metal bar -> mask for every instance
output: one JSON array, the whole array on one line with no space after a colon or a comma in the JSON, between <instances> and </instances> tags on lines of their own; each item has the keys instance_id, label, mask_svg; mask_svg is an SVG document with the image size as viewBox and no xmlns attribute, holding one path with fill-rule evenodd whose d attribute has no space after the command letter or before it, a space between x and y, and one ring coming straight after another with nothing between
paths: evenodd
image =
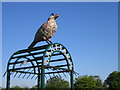
<instances>
[{"instance_id":1,"label":"metal bar","mask_svg":"<svg viewBox=\"0 0 120 90\"><path fill-rule=\"evenodd\" d=\"M34 55L37 55L39 53L36 54L32 53L30 54L22 55L16 56L11 58L11 59L20 58L28 56L31 56L31 54ZM42 53L43 53L43 52L42 51Z\"/></svg>"},{"instance_id":2,"label":"metal bar","mask_svg":"<svg viewBox=\"0 0 120 90\"><path fill-rule=\"evenodd\" d=\"M19 78L22 74L21 72L18 77Z\"/></svg>"},{"instance_id":3,"label":"metal bar","mask_svg":"<svg viewBox=\"0 0 120 90\"><path fill-rule=\"evenodd\" d=\"M46 79L47 81L47 78L44 74L44 76Z\"/></svg>"},{"instance_id":4,"label":"metal bar","mask_svg":"<svg viewBox=\"0 0 120 90\"><path fill-rule=\"evenodd\" d=\"M22 77L23 79L26 75L26 74Z\"/></svg>"},{"instance_id":5,"label":"metal bar","mask_svg":"<svg viewBox=\"0 0 120 90\"><path fill-rule=\"evenodd\" d=\"M21 71L12 71L14 72L27 74L39 74L37 73L27 72Z\"/></svg>"},{"instance_id":6,"label":"metal bar","mask_svg":"<svg viewBox=\"0 0 120 90\"><path fill-rule=\"evenodd\" d=\"M18 79L22 74L21 72L20 75L19 74ZM24 69L22 72L24 72L26 70Z\"/></svg>"},{"instance_id":7,"label":"metal bar","mask_svg":"<svg viewBox=\"0 0 120 90\"><path fill-rule=\"evenodd\" d=\"M52 57L55 56L61 55L61 53L57 53L59 54L53 54ZM44 57L49 57L47 55Z\"/></svg>"},{"instance_id":8,"label":"metal bar","mask_svg":"<svg viewBox=\"0 0 120 90\"><path fill-rule=\"evenodd\" d=\"M63 75L66 77L67 77L64 72L63 71Z\"/></svg>"},{"instance_id":9,"label":"metal bar","mask_svg":"<svg viewBox=\"0 0 120 90\"><path fill-rule=\"evenodd\" d=\"M61 79L61 76L58 72L58 74Z\"/></svg>"},{"instance_id":10,"label":"metal bar","mask_svg":"<svg viewBox=\"0 0 120 90\"><path fill-rule=\"evenodd\" d=\"M70 71L59 71L55 72L48 72L44 74L48 74L59 73L68 72Z\"/></svg>"},{"instance_id":11,"label":"metal bar","mask_svg":"<svg viewBox=\"0 0 120 90\"><path fill-rule=\"evenodd\" d=\"M45 85L44 76L44 71L45 73L44 68L45 67L41 67L41 90L44 90L44 83Z\"/></svg>"},{"instance_id":12,"label":"metal bar","mask_svg":"<svg viewBox=\"0 0 120 90\"><path fill-rule=\"evenodd\" d=\"M55 76L55 74L53 73L54 78Z\"/></svg>"},{"instance_id":13,"label":"metal bar","mask_svg":"<svg viewBox=\"0 0 120 90\"><path fill-rule=\"evenodd\" d=\"M71 86L71 90L74 90L74 79L73 81L74 75L72 70L70 73L70 80Z\"/></svg>"},{"instance_id":14,"label":"metal bar","mask_svg":"<svg viewBox=\"0 0 120 90\"><path fill-rule=\"evenodd\" d=\"M13 76L15 77L16 76L18 72L15 72L17 73Z\"/></svg>"},{"instance_id":15,"label":"metal bar","mask_svg":"<svg viewBox=\"0 0 120 90\"><path fill-rule=\"evenodd\" d=\"M9 90L10 90L10 71L7 71L7 82L6 89Z\"/></svg>"},{"instance_id":16,"label":"metal bar","mask_svg":"<svg viewBox=\"0 0 120 90\"><path fill-rule=\"evenodd\" d=\"M15 58L19 58L29 56L31 56L31 54L34 55L43 54L45 52L43 51L41 52L37 52L29 54L21 55L13 57L12 59Z\"/></svg>"},{"instance_id":17,"label":"metal bar","mask_svg":"<svg viewBox=\"0 0 120 90\"><path fill-rule=\"evenodd\" d=\"M64 61L65 59L64 57L63 59L51 60L48 62L53 62L60 61Z\"/></svg>"},{"instance_id":18,"label":"metal bar","mask_svg":"<svg viewBox=\"0 0 120 90\"><path fill-rule=\"evenodd\" d=\"M26 76L26 72L25 75L21 78L24 78ZM31 69L32 68L28 69L27 73L30 69Z\"/></svg>"},{"instance_id":19,"label":"metal bar","mask_svg":"<svg viewBox=\"0 0 120 90\"><path fill-rule=\"evenodd\" d=\"M51 79L50 73L49 76Z\"/></svg>"},{"instance_id":20,"label":"metal bar","mask_svg":"<svg viewBox=\"0 0 120 90\"><path fill-rule=\"evenodd\" d=\"M35 81L38 77L38 76L35 78Z\"/></svg>"},{"instance_id":21,"label":"metal bar","mask_svg":"<svg viewBox=\"0 0 120 90\"><path fill-rule=\"evenodd\" d=\"M30 78L32 79L35 75L34 75Z\"/></svg>"},{"instance_id":22,"label":"metal bar","mask_svg":"<svg viewBox=\"0 0 120 90\"><path fill-rule=\"evenodd\" d=\"M32 56L29 54L25 55L18 56L12 57L10 58L12 59L19 58L23 58L27 56ZM35 57L35 59L29 59L33 61L38 60L42 60L43 56L39 57ZM51 56L62 55L60 54L54 54ZM12 63L8 63L10 64L14 64L14 62ZM47 55L44 57L49 57ZM30 53L33 55L35 54ZM52 61L53 60L49 61L52 62ZM21 61L18 62L21 63Z\"/></svg>"},{"instance_id":23,"label":"metal bar","mask_svg":"<svg viewBox=\"0 0 120 90\"><path fill-rule=\"evenodd\" d=\"M3 76L4 78L7 72L8 71L6 71Z\"/></svg>"},{"instance_id":24,"label":"metal bar","mask_svg":"<svg viewBox=\"0 0 120 90\"><path fill-rule=\"evenodd\" d=\"M43 45L45 46L41 46L35 47L31 49L30 50L31 51L41 50L46 48L48 45ZM28 52L29 50L30 49L22 49L24 50L20 50L14 53L16 54L13 55L24 53Z\"/></svg>"},{"instance_id":25,"label":"metal bar","mask_svg":"<svg viewBox=\"0 0 120 90\"><path fill-rule=\"evenodd\" d=\"M52 68L64 70L70 71L74 71L73 70L62 68L57 68L61 66L67 66L65 65L55 66L51 66L43 65L45 66L40 65L39 66L35 66L25 67L12 69L8 69L11 71L19 70L24 69L32 68L39 67Z\"/></svg>"},{"instance_id":26,"label":"metal bar","mask_svg":"<svg viewBox=\"0 0 120 90\"><path fill-rule=\"evenodd\" d=\"M38 89L36 90L40 90L40 89L41 84L40 86L41 82L40 84L41 79L40 74L38 74Z\"/></svg>"},{"instance_id":27,"label":"metal bar","mask_svg":"<svg viewBox=\"0 0 120 90\"><path fill-rule=\"evenodd\" d=\"M29 62L39 60L43 61L42 60L42 56L40 57L36 57L35 59L31 59L26 62ZM13 62L9 63L9 66L11 64L15 64L22 63L24 61L20 61L16 62L17 63ZM24 58L23 56L22 58Z\"/></svg>"},{"instance_id":28,"label":"metal bar","mask_svg":"<svg viewBox=\"0 0 120 90\"><path fill-rule=\"evenodd\" d=\"M27 78L28 79L31 74L29 74Z\"/></svg>"},{"instance_id":29,"label":"metal bar","mask_svg":"<svg viewBox=\"0 0 120 90\"><path fill-rule=\"evenodd\" d=\"M51 68L53 68L63 70L72 71L74 71L69 69L56 67L54 66L49 66L45 65L40 67Z\"/></svg>"},{"instance_id":30,"label":"metal bar","mask_svg":"<svg viewBox=\"0 0 120 90\"><path fill-rule=\"evenodd\" d=\"M69 65L59 65L57 66L53 66L56 67L64 67Z\"/></svg>"},{"instance_id":31,"label":"metal bar","mask_svg":"<svg viewBox=\"0 0 120 90\"><path fill-rule=\"evenodd\" d=\"M43 74L49 74L58 73L69 72L71 71L59 71L55 72L48 72ZM39 75L38 74L38 73L25 72L21 71L16 71L14 72L20 73L33 74ZM41 76L41 73L40 74Z\"/></svg>"},{"instance_id":32,"label":"metal bar","mask_svg":"<svg viewBox=\"0 0 120 90\"><path fill-rule=\"evenodd\" d=\"M19 70L24 69L33 68L37 67L41 67L43 65L38 65L40 66L36 66L24 67L12 69L8 69L11 71Z\"/></svg>"}]
</instances>

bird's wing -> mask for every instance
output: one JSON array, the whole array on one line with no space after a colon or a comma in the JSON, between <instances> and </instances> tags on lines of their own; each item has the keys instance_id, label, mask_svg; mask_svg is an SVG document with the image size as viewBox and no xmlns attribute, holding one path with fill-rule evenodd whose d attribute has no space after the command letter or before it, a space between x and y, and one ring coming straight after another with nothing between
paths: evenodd
<instances>
[{"instance_id":1,"label":"bird's wing","mask_svg":"<svg viewBox=\"0 0 120 90\"><path fill-rule=\"evenodd\" d=\"M34 40L38 40L36 42L41 40L45 33L45 29L47 28L48 23L46 21L38 30L36 33L35 38Z\"/></svg>"},{"instance_id":2,"label":"bird's wing","mask_svg":"<svg viewBox=\"0 0 120 90\"><path fill-rule=\"evenodd\" d=\"M41 27L41 28L46 29L48 25L48 22L45 22Z\"/></svg>"}]
</instances>

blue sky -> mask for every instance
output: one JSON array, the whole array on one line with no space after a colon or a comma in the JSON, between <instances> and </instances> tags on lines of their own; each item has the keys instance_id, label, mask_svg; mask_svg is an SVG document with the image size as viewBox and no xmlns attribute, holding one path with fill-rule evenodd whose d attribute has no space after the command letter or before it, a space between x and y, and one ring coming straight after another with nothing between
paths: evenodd
<instances>
[{"instance_id":1,"label":"blue sky","mask_svg":"<svg viewBox=\"0 0 120 90\"><path fill-rule=\"evenodd\" d=\"M40 2L34 3L27 2L21 3L9 3L5 2L1 5L3 5L2 10L2 30L3 28L2 35L2 51L3 55L2 59L3 67L2 69L4 74L9 57L16 51L27 48L32 41L34 37L34 35L39 27L47 20L51 13L57 13L61 16L57 19L58 29L58 30L54 37L51 40L54 42L62 43L68 49L72 56L74 64L75 71L76 71L81 75L99 75L102 80L103 80L113 71L119 70L118 69L118 16L117 3L115 2L98 3L92 2L88 2L66 3L51 3L53 2L45 3ZM11 86L16 85L24 86L35 85L35 81L31 80L12 78L12 82ZM5 78L3 78L3 88L5 85ZM40 45L40 43L39 42L36 46ZM31 82L28 85L27 81Z\"/></svg>"}]
</instances>

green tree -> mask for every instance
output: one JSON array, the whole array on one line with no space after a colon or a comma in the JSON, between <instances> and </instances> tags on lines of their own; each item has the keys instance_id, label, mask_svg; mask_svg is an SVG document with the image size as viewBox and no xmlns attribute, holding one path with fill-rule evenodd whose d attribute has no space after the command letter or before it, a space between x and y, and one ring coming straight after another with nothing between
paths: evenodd
<instances>
[{"instance_id":1,"label":"green tree","mask_svg":"<svg viewBox=\"0 0 120 90\"><path fill-rule=\"evenodd\" d=\"M29 90L29 87L27 86L23 86L22 90Z\"/></svg>"},{"instance_id":2,"label":"green tree","mask_svg":"<svg viewBox=\"0 0 120 90\"><path fill-rule=\"evenodd\" d=\"M69 88L69 82L62 79L57 76L55 76L47 80L46 86L46 90L52 89L56 89L61 88L62 90L65 89L66 90L66 88Z\"/></svg>"},{"instance_id":3,"label":"green tree","mask_svg":"<svg viewBox=\"0 0 120 90\"><path fill-rule=\"evenodd\" d=\"M103 85L104 86L102 87L107 88L107 84L104 80Z\"/></svg>"},{"instance_id":4,"label":"green tree","mask_svg":"<svg viewBox=\"0 0 120 90\"><path fill-rule=\"evenodd\" d=\"M116 71L113 71L113 72L109 74L109 75L105 81L109 88L112 89L120 89L120 72Z\"/></svg>"},{"instance_id":5,"label":"green tree","mask_svg":"<svg viewBox=\"0 0 120 90\"><path fill-rule=\"evenodd\" d=\"M36 85L34 86L29 90L37 90L38 86L39 85Z\"/></svg>"},{"instance_id":6,"label":"green tree","mask_svg":"<svg viewBox=\"0 0 120 90\"><path fill-rule=\"evenodd\" d=\"M21 90L21 87L19 86L13 86L12 85L11 90Z\"/></svg>"},{"instance_id":7,"label":"green tree","mask_svg":"<svg viewBox=\"0 0 120 90\"><path fill-rule=\"evenodd\" d=\"M79 76L79 77L75 79L75 88L79 89L82 88L102 88L102 82L99 76L94 76L82 75L84 76Z\"/></svg>"}]
</instances>

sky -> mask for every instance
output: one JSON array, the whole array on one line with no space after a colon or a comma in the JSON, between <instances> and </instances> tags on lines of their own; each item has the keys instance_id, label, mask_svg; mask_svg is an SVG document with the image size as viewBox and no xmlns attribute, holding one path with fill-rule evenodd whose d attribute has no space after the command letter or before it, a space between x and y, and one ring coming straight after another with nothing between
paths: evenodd
<instances>
[{"instance_id":1,"label":"sky","mask_svg":"<svg viewBox=\"0 0 120 90\"><path fill-rule=\"evenodd\" d=\"M118 70L118 9L117 2L78 2L74 3L66 2L60 3L46 2L39 2L35 3L31 2L27 2L11 3L6 2L2 3L2 73L4 73L6 69L8 60L12 54L16 51L27 48L30 44L31 43L38 28L45 22L46 22L51 13L58 13L60 17L57 20L58 29L56 33L51 40L52 40L53 43L57 42L63 44L69 51L73 59L74 67L76 72L77 72L81 75L98 75L103 80L105 80L110 73ZM12 78L11 85L12 86L16 85L25 86L33 86L37 83L36 82L35 80ZM2 86L5 87L6 81L6 77L3 77L3 81ZM40 46L39 42L36 46Z\"/></svg>"}]
</instances>

